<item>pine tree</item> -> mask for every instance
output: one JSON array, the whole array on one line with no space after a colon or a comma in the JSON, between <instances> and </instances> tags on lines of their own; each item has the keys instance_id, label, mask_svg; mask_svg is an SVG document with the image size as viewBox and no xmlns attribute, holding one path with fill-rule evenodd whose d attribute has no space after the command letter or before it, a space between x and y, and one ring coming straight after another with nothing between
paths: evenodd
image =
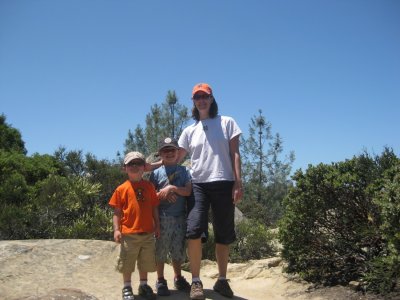
<instances>
[{"instance_id":1,"label":"pine tree","mask_svg":"<svg viewBox=\"0 0 400 300\"><path fill-rule=\"evenodd\" d=\"M246 190L245 199L240 206L243 212L249 216L259 220L268 225L275 223L282 214L282 208L281 203L291 183L289 179L292 164L294 160L294 153L290 152L287 156L283 157L283 141L279 133L272 135L271 123L267 121L263 115L261 110L259 110L259 115L251 117L251 122L249 128L249 134L248 138L243 138L241 142L242 154L242 175Z\"/></svg>"},{"instance_id":2,"label":"pine tree","mask_svg":"<svg viewBox=\"0 0 400 300\"><path fill-rule=\"evenodd\" d=\"M130 151L139 151L147 156L157 151L160 139L167 136L176 138L179 137L184 127L189 119L188 108L179 103L178 97L174 91L169 90L165 100L161 105L157 104L151 105L150 112L146 115L145 126L144 130L139 124L133 133L130 129L128 132L128 136L124 144L126 153Z\"/></svg>"}]
</instances>

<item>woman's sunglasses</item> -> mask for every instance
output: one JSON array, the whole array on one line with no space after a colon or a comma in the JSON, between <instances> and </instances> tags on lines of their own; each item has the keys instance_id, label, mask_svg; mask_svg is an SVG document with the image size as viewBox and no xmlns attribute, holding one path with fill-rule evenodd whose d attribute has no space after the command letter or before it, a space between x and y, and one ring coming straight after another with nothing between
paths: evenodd
<instances>
[{"instance_id":1,"label":"woman's sunglasses","mask_svg":"<svg viewBox=\"0 0 400 300\"><path fill-rule=\"evenodd\" d=\"M196 94L193 96L193 100L198 100L203 99L208 100L210 97L210 95L204 94Z\"/></svg>"}]
</instances>

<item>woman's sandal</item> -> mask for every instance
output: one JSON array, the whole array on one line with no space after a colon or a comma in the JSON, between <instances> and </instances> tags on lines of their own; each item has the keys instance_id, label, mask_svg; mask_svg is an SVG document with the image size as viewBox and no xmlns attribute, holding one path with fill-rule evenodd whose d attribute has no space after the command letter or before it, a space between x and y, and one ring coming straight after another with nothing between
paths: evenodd
<instances>
[{"instance_id":1,"label":"woman's sandal","mask_svg":"<svg viewBox=\"0 0 400 300\"><path fill-rule=\"evenodd\" d=\"M134 300L134 295L132 289L132 287L124 287L122 290L122 299L125 300Z\"/></svg>"}]
</instances>

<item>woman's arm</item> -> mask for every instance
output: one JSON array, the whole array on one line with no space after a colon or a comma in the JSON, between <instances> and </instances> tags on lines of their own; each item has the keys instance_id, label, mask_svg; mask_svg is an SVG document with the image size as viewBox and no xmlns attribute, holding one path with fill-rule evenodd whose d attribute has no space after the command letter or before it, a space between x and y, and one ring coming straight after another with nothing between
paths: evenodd
<instances>
[{"instance_id":1,"label":"woman's arm","mask_svg":"<svg viewBox=\"0 0 400 300\"><path fill-rule=\"evenodd\" d=\"M160 159L159 161L151 163L146 162L145 165L145 170L143 171L147 172L150 172L160 167L163 163L162 159L161 161Z\"/></svg>"},{"instance_id":2,"label":"woman's arm","mask_svg":"<svg viewBox=\"0 0 400 300\"><path fill-rule=\"evenodd\" d=\"M175 163L180 164L182 162L185 157L187 153L187 151L183 148L180 147L178 151L178 153L177 162Z\"/></svg>"},{"instance_id":3,"label":"woman's arm","mask_svg":"<svg viewBox=\"0 0 400 300\"><path fill-rule=\"evenodd\" d=\"M243 189L241 175L241 160L239 148L239 141L240 135L237 135L231 139L229 143L229 147L232 164L233 171L235 180L234 186L232 192L233 201L236 205L236 203L240 202L241 199L243 195Z\"/></svg>"}]
</instances>

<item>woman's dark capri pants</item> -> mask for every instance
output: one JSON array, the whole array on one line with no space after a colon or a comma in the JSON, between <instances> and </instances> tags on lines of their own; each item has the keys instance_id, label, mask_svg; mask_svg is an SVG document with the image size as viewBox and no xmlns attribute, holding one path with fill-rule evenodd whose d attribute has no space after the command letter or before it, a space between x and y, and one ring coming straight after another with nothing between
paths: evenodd
<instances>
[{"instance_id":1,"label":"woman's dark capri pants","mask_svg":"<svg viewBox=\"0 0 400 300\"><path fill-rule=\"evenodd\" d=\"M216 243L228 245L235 241L236 237L235 231L234 218L235 205L233 203L232 195L233 181L214 181L216 182L198 183L192 183L193 187L194 203L189 204L188 210L187 229L186 237L189 239L196 239L206 236L208 232L208 212L211 205L213 215L212 216L213 221L214 237Z\"/></svg>"}]
</instances>

